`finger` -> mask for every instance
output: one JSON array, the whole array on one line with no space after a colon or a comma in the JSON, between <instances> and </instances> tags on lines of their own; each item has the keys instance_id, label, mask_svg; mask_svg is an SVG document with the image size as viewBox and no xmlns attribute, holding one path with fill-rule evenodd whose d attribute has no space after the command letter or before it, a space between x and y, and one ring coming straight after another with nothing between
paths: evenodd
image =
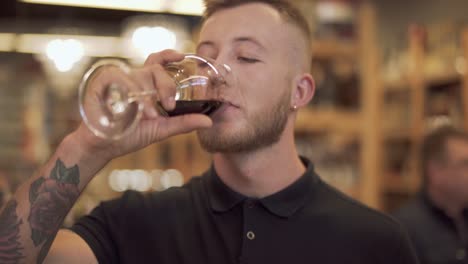
<instances>
[{"instance_id":1,"label":"finger","mask_svg":"<svg viewBox=\"0 0 468 264\"><path fill-rule=\"evenodd\" d=\"M93 91L100 93L105 89L111 85L117 85L122 87L123 91L130 93L139 91L138 85L132 81L129 75L121 69L113 66L108 66L110 67L105 67L97 73L95 77L94 76L89 84L93 86Z\"/></svg>"},{"instance_id":2,"label":"finger","mask_svg":"<svg viewBox=\"0 0 468 264\"><path fill-rule=\"evenodd\" d=\"M144 104L143 113L144 114L143 119L151 118L155 118L159 115L155 107L155 99L157 96L157 94L153 84L153 79L151 71L145 68L140 69L132 70L131 76L133 80L137 83L143 93L144 91L149 96L145 96L144 100L142 100L143 104ZM153 92L156 94L151 94Z\"/></svg>"},{"instance_id":3,"label":"finger","mask_svg":"<svg viewBox=\"0 0 468 264\"><path fill-rule=\"evenodd\" d=\"M98 121L97 119L102 108L105 98L110 95L108 93L116 90L106 90L110 87L118 87L122 97L125 98L129 92L138 90L138 86L134 83L124 71L116 67L110 66L108 67L104 67L94 74L87 85L86 94L85 98L89 98L92 100L84 100L84 109L87 109L87 118L93 121Z\"/></svg>"},{"instance_id":4,"label":"finger","mask_svg":"<svg viewBox=\"0 0 468 264\"><path fill-rule=\"evenodd\" d=\"M166 139L167 138L179 134L191 132L198 129L212 127L212 120L208 116L199 114L190 114L188 115L184 115L168 118L164 118L159 120L157 124L155 125L154 121L149 120L144 122L143 126L154 126L146 129L147 133L152 133L148 136L153 139L153 141Z\"/></svg>"},{"instance_id":5,"label":"finger","mask_svg":"<svg viewBox=\"0 0 468 264\"><path fill-rule=\"evenodd\" d=\"M177 62L183 60L185 55L174 50L167 49L160 52L154 53L149 56L146 60L144 64L146 66L156 64L164 65L173 62Z\"/></svg>"},{"instance_id":6,"label":"finger","mask_svg":"<svg viewBox=\"0 0 468 264\"><path fill-rule=\"evenodd\" d=\"M164 69L161 65L157 64L153 65L149 68L151 72L152 78L153 87L157 90L158 98L162 105L165 110L170 111L174 109L175 107L176 83Z\"/></svg>"}]
</instances>

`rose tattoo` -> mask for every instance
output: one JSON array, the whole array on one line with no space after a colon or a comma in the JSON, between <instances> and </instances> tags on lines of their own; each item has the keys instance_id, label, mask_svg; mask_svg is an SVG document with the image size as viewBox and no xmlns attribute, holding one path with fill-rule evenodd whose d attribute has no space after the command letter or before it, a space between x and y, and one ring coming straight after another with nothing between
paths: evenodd
<instances>
[{"instance_id":1,"label":"rose tattoo","mask_svg":"<svg viewBox=\"0 0 468 264\"><path fill-rule=\"evenodd\" d=\"M6 204L5 208L0 216L0 227L2 227L0 230L0 263L10 264L17 263L24 258L22 251L23 249L18 241L19 237L20 225L22 224L22 220L18 218L16 213L17 203L15 200L11 200Z\"/></svg>"},{"instance_id":2,"label":"rose tattoo","mask_svg":"<svg viewBox=\"0 0 468 264\"><path fill-rule=\"evenodd\" d=\"M47 241L39 254L38 263L42 262L42 259L46 256L48 248L52 241L66 214L72 206L79 195L79 191L78 187L79 181L79 170L77 165L67 169L61 160L57 160L56 165L52 170L49 178L39 178L32 183L30 189L29 198L31 205L30 214L28 218L32 232L31 237L36 248L45 241Z\"/></svg>"}]
</instances>

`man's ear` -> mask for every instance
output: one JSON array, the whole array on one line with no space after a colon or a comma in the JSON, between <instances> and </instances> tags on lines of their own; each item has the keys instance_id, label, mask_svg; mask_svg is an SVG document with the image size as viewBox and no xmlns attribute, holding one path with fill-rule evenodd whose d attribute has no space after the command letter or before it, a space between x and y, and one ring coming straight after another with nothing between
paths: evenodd
<instances>
[{"instance_id":1,"label":"man's ear","mask_svg":"<svg viewBox=\"0 0 468 264\"><path fill-rule=\"evenodd\" d=\"M310 102L313 97L315 93L315 82L312 76L308 73L304 73L299 75L295 78L295 86L291 96L291 108L295 108L294 109L306 106Z\"/></svg>"}]
</instances>

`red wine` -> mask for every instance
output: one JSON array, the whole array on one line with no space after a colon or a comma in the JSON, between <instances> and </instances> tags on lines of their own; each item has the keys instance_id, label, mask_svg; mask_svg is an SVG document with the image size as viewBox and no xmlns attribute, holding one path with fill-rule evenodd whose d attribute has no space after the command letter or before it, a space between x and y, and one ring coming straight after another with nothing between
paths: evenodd
<instances>
[{"instance_id":1,"label":"red wine","mask_svg":"<svg viewBox=\"0 0 468 264\"><path fill-rule=\"evenodd\" d=\"M177 100L175 109L171 111L167 111L169 116L175 116L194 113L209 115L216 111L222 104L222 102L211 100L193 100L189 101L185 100ZM162 107L159 102L158 103L158 107Z\"/></svg>"}]
</instances>

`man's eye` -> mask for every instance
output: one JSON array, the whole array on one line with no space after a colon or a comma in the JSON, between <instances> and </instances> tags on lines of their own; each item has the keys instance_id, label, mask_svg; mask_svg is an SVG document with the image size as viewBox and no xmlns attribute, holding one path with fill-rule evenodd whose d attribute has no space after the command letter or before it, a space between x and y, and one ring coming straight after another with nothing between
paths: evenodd
<instances>
[{"instance_id":1,"label":"man's eye","mask_svg":"<svg viewBox=\"0 0 468 264\"><path fill-rule=\"evenodd\" d=\"M197 63L198 68L203 69L208 67L208 64L203 62L198 62L200 63Z\"/></svg>"},{"instance_id":2,"label":"man's eye","mask_svg":"<svg viewBox=\"0 0 468 264\"><path fill-rule=\"evenodd\" d=\"M248 63L255 63L260 61L258 60L253 58L243 57L238 57L238 61Z\"/></svg>"}]
</instances>

